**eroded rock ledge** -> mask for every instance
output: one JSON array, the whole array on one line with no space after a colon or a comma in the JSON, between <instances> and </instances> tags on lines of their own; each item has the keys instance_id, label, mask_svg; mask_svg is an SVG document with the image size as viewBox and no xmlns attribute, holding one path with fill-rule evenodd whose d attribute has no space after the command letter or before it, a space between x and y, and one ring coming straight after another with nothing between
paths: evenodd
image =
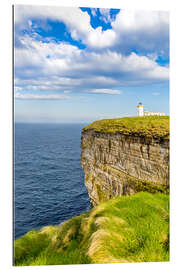
<instances>
[{"instance_id":1,"label":"eroded rock ledge","mask_svg":"<svg viewBox=\"0 0 180 270\"><path fill-rule=\"evenodd\" d=\"M85 184L88 190L91 202L94 206L115 196L128 195L141 191L148 191L153 193L158 191L167 193L169 188L169 140L167 136L161 137L150 137L124 134L120 132L112 133L104 132L98 132L92 128L82 130L81 145L82 149L81 156L81 163L85 176Z\"/></svg>"}]
</instances>

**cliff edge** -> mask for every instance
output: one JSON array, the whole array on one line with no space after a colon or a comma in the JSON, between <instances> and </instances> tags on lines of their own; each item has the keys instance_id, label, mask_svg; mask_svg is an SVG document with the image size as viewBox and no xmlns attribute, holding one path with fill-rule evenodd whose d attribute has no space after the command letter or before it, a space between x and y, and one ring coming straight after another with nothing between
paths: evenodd
<instances>
[{"instance_id":1,"label":"cliff edge","mask_svg":"<svg viewBox=\"0 0 180 270\"><path fill-rule=\"evenodd\" d=\"M129 117L117 119L108 119L96 121L86 127L82 130L81 145L82 150L81 155L81 163L85 176L85 184L87 188L91 202L94 206L115 196L128 195L141 191L147 191L153 193L158 192L169 193L169 116L148 116L146 117Z\"/></svg>"}]
</instances>

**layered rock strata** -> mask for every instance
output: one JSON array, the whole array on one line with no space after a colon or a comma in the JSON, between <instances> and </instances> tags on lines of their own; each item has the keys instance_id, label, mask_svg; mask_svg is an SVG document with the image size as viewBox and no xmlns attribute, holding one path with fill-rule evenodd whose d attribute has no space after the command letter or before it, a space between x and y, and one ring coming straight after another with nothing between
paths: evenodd
<instances>
[{"instance_id":1,"label":"layered rock strata","mask_svg":"<svg viewBox=\"0 0 180 270\"><path fill-rule=\"evenodd\" d=\"M98 132L92 129L82 131L81 144L82 151L81 154L81 163L85 176L85 184L88 190L91 202L94 206L115 196L128 195L141 191L158 192L156 191L164 192L168 192L169 184L169 139L165 138L149 138L144 136L126 135L119 133L114 134Z\"/></svg>"}]
</instances>

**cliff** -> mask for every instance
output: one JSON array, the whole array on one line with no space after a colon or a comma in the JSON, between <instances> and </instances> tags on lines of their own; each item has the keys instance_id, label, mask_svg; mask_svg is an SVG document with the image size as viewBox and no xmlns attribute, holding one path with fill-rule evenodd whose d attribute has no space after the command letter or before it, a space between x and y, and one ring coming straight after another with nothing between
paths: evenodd
<instances>
[{"instance_id":1,"label":"cliff","mask_svg":"<svg viewBox=\"0 0 180 270\"><path fill-rule=\"evenodd\" d=\"M154 116L154 117L146 116L148 117L136 117L116 119L110 119L97 121L86 127L82 130L81 145L82 150L81 155L81 163L85 176L85 184L88 190L91 202L94 206L115 196L128 195L141 191L147 191L153 193L158 191L168 193L169 187L169 117Z\"/></svg>"},{"instance_id":2,"label":"cliff","mask_svg":"<svg viewBox=\"0 0 180 270\"><path fill-rule=\"evenodd\" d=\"M96 206L86 213L68 220L57 226L48 226L38 230L31 231L15 241L14 246L14 264L19 266L28 265L49 265L72 264L107 263L136 262L156 262L169 260L169 195L164 193L168 193L169 185L169 117L135 117L131 118L112 119L97 121L83 129L81 145L82 149L81 161L85 174L85 181L92 204ZM131 194L131 196L120 196Z\"/></svg>"}]
</instances>

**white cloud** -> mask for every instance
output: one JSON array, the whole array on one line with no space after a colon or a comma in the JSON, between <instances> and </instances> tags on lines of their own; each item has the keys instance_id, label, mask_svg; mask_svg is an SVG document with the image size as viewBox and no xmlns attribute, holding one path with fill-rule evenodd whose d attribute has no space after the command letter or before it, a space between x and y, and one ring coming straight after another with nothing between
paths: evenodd
<instances>
[{"instance_id":1,"label":"white cloud","mask_svg":"<svg viewBox=\"0 0 180 270\"><path fill-rule=\"evenodd\" d=\"M93 17L94 15L94 18L97 14L97 10L99 9L95 8L91 8L91 13Z\"/></svg>"},{"instance_id":2,"label":"white cloud","mask_svg":"<svg viewBox=\"0 0 180 270\"><path fill-rule=\"evenodd\" d=\"M114 43L116 39L116 34L113 30L109 29L105 31L102 31L102 27L99 27L94 30L90 32L89 33L87 37L87 45L91 47L101 48L108 47L112 46Z\"/></svg>"},{"instance_id":3,"label":"white cloud","mask_svg":"<svg viewBox=\"0 0 180 270\"><path fill-rule=\"evenodd\" d=\"M61 7L31 6L15 5L15 22L17 26L17 29L23 28L27 28L31 27L30 21L34 18L45 20L50 19L61 22L65 23L67 28L70 32L73 39L78 40L82 40L83 43L88 44L88 46L96 47L101 48L109 46L113 43L115 38L115 34L112 30L102 31L102 26L95 29L91 27L90 21L90 17L88 13L84 12L81 9L74 7L69 8L65 7Z\"/></svg>"},{"instance_id":4,"label":"white cloud","mask_svg":"<svg viewBox=\"0 0 180 270\"><path fill-rule=\"evenodd\" d=\"M67 90L65 90L64 93L71 93L73 91Z\"/></svg>"},{"instance_id":5,"label":"white cloud","mask_svg":"<svg viewBox=\"0 0 180 270\"><path fill-rule=\"evenodd\" d=\"M110 15L110 9L99 9L101 14L100 18L106 22L111 22L112 29L102 30L102 27L93 28L90 23L90 18L89 14L76 7L63 7L29 6L17 5L15 8L15 12L16 32L20 29L25 28L30 29L32 26L32 19L39 18L37 19L46 21L49 19L65 23L65 24L73 39L81 41L89 47L96 49L113 48L122 53L129 53L133 49L142 51L140 52L153 53L156 51L162 55L167 55L169 48L169 16L168 12L160 11L139 11L121 10L116 16L115 20L111 20ZM94 17L97 13L97 9L93 8L91 12Z\"/></svg>"},{"instance_id":6,"label":"white cloud","mask_svg":"<svg viewBox=\"0 0 180 270\"><path fill-rule=\"evenodd\" d=\"M106 23L107 23L111 22L110 11L110 9L104 8L100 8L99 10L101 14L100 19L104 21Z\"/></svg>"},{"instance_id":7,"label":"white cloud","mask_svg":"<svg viewBox=\"0 0 180 270\"><path fill-rule=\"evenodd\" d=\"M158 26L158 30L163 26L161 25L167 26L169 23L169 17L168 12L162 11L145 11L139 10L141 11L136 10L132 11L133 10L121 10L119 14L117 14L116 19L112 24L114 29L121 28L122 32L125 29L130 31L134 30L138 31L142 29L148 29L148 28L154 31L157 31L156 27Z\"/></svg>"},{"instance_id":8,"label":"white cloud","mask_svg":"<svg viewBox=\"0 0 180 270\"><path fill-rule=\"evenodd\" d=\"M67 99L71 97L60 95L50 95L48 94L44 95L30 94L26 94L16 93L15 97L16 99L31 100L56 100Z\"/></svg>"},{"instance_id":9,"label":"white cloud","mask_svg":"<svg viewBox=\"0 0 180 270\"><path fill-rule=\"evenodd\" d=\"M121 50L127 51L129 49L137 49L141 50L141 52L145 51L150 53L154 52L162 54L168 54L169 44L169 13L164 11L139 11L121 10L117 15L115 21L112 22L112 28L114 32L115 30L117 40L116 40L119 45Z\"/></svg>"},{"instance_id":10,"label":"white cloud","mask_svg":"<svg viewBox=\"0 0 180 270\"><path fill-rule=\"evenodd\" d=\"M27 37L22 38L23 47L16 48L15 53L15 86L17 90L24 89L28 91L59 91L69 93L66 91L74 91L79 92L88 91L94 89L115 89L123 86L127 86L147 84L158 83L168 81L169 75L169 68L167 67L159 66L154 59L132 53L126 56L109 50L105 52L99 52L83 51L72 45L61 43L56 43L53 41L46 43Z\"/></svg>"},{"instance_id":11,"label":"white cloud","mask_svg":"<svg viewBox=\"0 0 180 270\"><path fill-rule=\"evenodd\" d=\"M88 91L90 92L95 93L110 94L114 94L112 95L116 94L120 94L124 93L120 90L105 89L94 89L92 90Z\"/></svg>"},{"instance_id":12,"label":"white cloud","mask_svg":"<svg viewBox=\"0 0 180 270\"><path fill-rule=\"evenodd\" d=\"M15 86L14 88L14 92L18 93L16 92L20 91L24 89L21 87Z\"/></svg>"}]
</instances>

